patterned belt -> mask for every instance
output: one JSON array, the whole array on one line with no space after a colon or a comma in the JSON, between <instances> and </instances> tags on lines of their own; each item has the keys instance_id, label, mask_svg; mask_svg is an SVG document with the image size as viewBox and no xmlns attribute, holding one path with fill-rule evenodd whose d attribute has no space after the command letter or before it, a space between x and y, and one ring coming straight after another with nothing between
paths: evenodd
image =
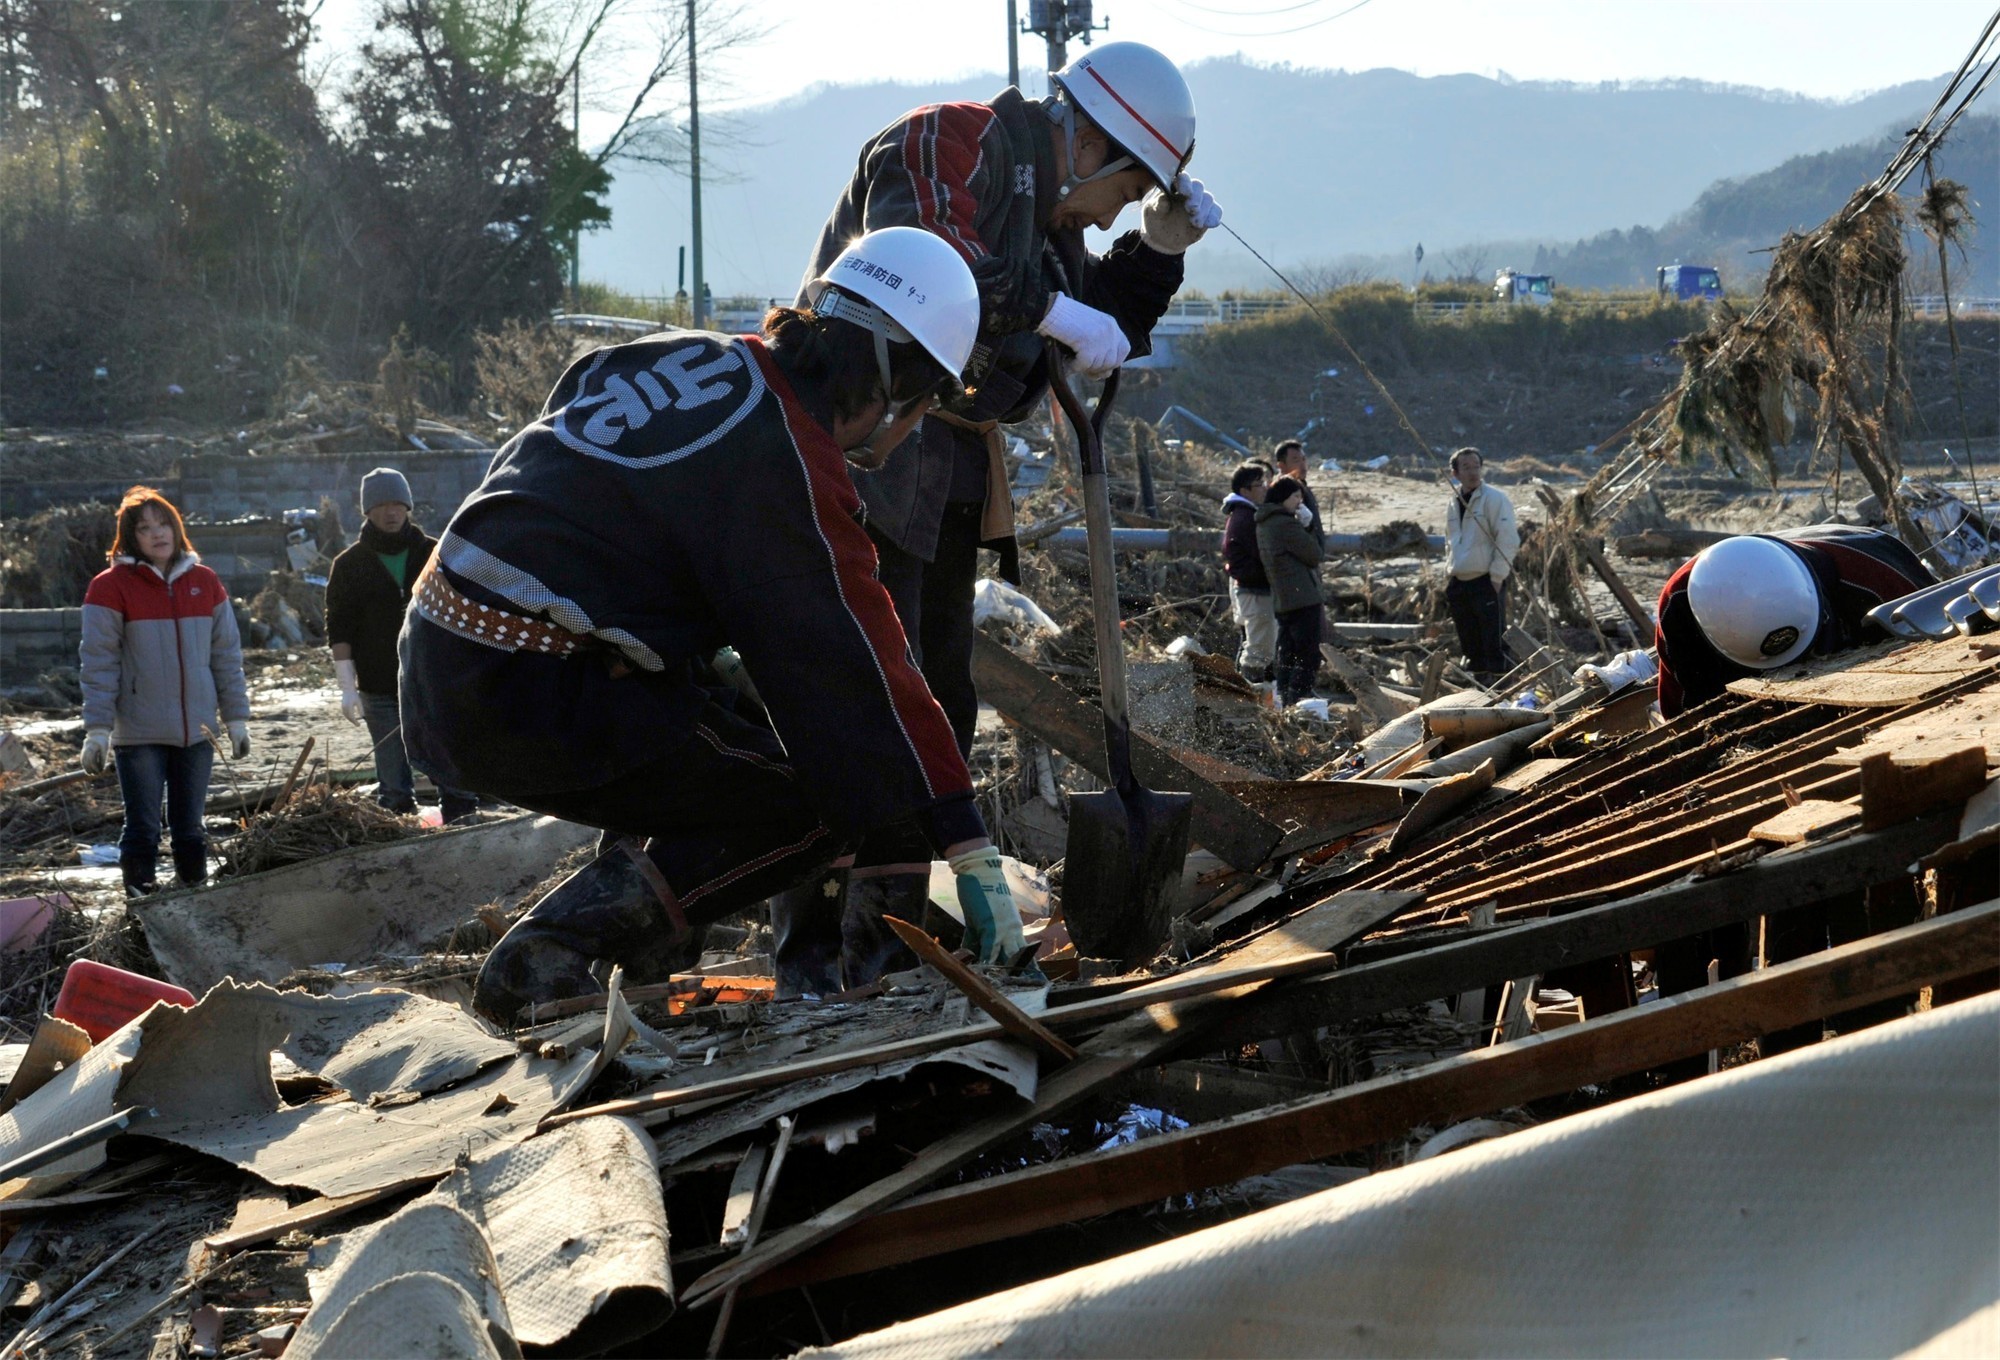
<instances>
[{"instance_id":1,"label":"patterned belt","mask_svg":"<svg viewBox=\"0 0 2000 1360\"><path fill-rule=\"evenodd\" d=\"M447 580L433 556L420 573L414 593L420 615L434 624L464 638L506 651L529 651L564 658L574 655L588 640L558 625L475 602L457 591Z\"/></svg>"}]
</instances>

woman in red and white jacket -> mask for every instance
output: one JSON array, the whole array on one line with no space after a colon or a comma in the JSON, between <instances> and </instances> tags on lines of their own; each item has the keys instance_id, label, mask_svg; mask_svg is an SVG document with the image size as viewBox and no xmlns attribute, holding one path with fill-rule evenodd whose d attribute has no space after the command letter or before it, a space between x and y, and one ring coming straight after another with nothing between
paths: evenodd
<instances>
[{"instance_id":1,"label":"woman in red and white jacket","mask_svg":"<svg viewBox=\"0 0 2000 1360\"><path fill-rule=\"evenodd\" d=\"M203 818L218 712L239 760L249 754L248 705L238 628L227 589L191 548L179 513L158 490L135 485L120 503L110 564L89 585L82 610L81 677L86 735L80 761L87 773L101 773L114 756L126 815L120 841L122 874L128 897L155 891L163 790L176 875L185 886L205 881L208 863Z\"/></svg>"}]
</instances>

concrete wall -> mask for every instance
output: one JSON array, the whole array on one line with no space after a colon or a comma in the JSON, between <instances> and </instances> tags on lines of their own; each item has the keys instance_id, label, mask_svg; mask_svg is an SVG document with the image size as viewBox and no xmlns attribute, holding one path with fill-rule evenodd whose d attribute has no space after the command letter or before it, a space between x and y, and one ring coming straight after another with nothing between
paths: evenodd
<instances>
[{"instance_id":1,"label":"concrete wall","mask_svg":"<svg viewBox=\"0 0 2000 1360\"><path fill-rule=\"evenodd\" d=\"M81 608L0 610L0 684L29 684L46 670L62 668L72 671L77 667L81 637Z\"/></svg>"},{"instance_id":2,"label":"concrete wall","mask_svg":"<svg viewBox=\"0 0 2000 1360\"><path fill-rule=\"evenodd\" d=\"M435 533L478 484L492 458L492 450L410 451L343 453L251 458L234 455L210 455L184 459L178 464L179 506L188 518L219 522L248 516L279 515L288 508L316 508L322 495L332 496L350 536L360 524L359 492L362 475L378 465L401 469L411 483L417 519Z\"/></svg>"}]
</instances>

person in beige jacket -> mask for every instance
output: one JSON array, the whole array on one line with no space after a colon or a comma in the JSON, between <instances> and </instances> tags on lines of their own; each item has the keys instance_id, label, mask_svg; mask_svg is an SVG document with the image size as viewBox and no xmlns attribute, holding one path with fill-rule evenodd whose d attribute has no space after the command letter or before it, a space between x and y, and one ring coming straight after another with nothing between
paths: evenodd
<instances>
[{"instance_id":1,"label":"person in beige jacket","mask_svg":"<svg viewBox=\"0 0 2000 1360\"><path fill-rule=\"evenodd\" d=\"M1507 669L1501 643L1504 621L1501 593L1520 547L1514 507L1505 493L1483 482L1483 454L1469 446L1453 453L1450 466L1458 485L1448 508L1447 527L1450 578L1445 592L1467 669L1483 682L1491 682Z\"/></svg>"}]
</instances>

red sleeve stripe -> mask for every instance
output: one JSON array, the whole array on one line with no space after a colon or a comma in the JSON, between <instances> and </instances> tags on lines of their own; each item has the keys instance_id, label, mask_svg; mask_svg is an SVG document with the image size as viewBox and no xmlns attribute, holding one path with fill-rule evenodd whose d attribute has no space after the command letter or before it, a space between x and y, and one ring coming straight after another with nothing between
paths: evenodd
<instances>
[{"instance_id":1,"label":"red sleeve stripe","mask_svg":"<svg viewBox=\"0 0 2000 1360\"><path fill-rule=\"evenodd\" d=\"M888 593L875 577L874 551L860 523L840 509L841 491L856 500L838 450L797 404L788 386L769 372L771 390L779 396L787 433L806 478L815 527L833 565L842 606L869 651L892 714L933 800L970 791L971 779L944 714L910 659L907 640ZM769 367L769 355L761 345L753 347L759 361ZM807 445L817 443L823 447L809 452Z\"/></svg>"},{"instance_id":2,"label":"red sleeve stripe","mask_svg":"<svg viewBox=\"0 0 2000 1360\"><path fill-rule=\"evenodd\" d=\"M975 104L930 105L914 113L906 122L903 150L904 169L909 176L919 225L951 243L971 265L990 253L976 231L977 196L969 188L983 161L982 139L996 117L989 108Z\"/></svg>"}]
</instances>

